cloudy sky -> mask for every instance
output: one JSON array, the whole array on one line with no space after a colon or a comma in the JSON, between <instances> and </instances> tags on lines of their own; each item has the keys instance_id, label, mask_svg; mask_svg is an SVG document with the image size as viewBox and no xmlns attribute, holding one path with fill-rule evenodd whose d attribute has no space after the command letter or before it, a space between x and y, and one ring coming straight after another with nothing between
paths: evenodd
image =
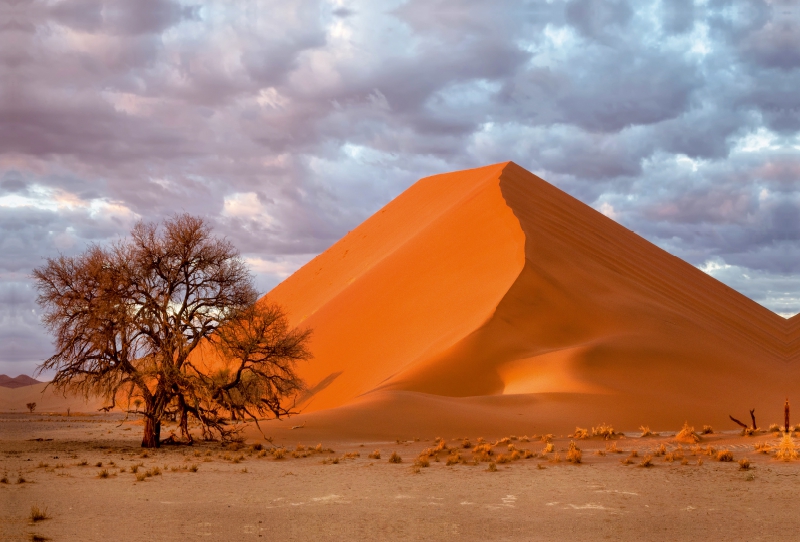
<instances>
[{"instance_id":1,"label":"cloudy sky","mask_svg":"<svg viewBox=\"0 0 800 542\"><path fill-rule=\"evenodd\" d=\"M90 243L104 243L126 233L137 219L157 220L181 210L206 216L245 253L265 292L423 176L510 159L785 317L800 311L800 6L794 0L694 0L535 0L531 1L475 0L252 0L195 2L179 0L0 0L0 373L29 373L52 352L49 338L40 327L29 272L50 255L79 253Z\"/></svg>"}]
</instances>

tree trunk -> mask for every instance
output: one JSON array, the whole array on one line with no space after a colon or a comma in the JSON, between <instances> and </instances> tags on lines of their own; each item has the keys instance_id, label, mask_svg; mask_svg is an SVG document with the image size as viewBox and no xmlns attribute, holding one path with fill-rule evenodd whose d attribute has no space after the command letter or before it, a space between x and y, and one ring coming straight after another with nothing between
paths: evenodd
<instances>
[{"instance_id":1,"label":"tree trunk","mask_svg":"<svg viewBox=\"0 0 800 542\"><path fill-rule=\"evenodd\" d=\"M155 421L153 417L146 416L144 420L145 421L143 439L140 447L147 448L160 448L160 421Z\"/></svg>"}]
</instances>

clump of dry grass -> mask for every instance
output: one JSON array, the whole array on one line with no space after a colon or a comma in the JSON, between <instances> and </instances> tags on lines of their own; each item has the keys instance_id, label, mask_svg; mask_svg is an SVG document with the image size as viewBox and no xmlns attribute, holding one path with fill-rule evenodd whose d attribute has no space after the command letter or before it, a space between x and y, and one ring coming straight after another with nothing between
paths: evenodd
<instances>
[{"instance_id":1,"label":"clump of dry grass","mask_svg":"<svg viewBox=\"0 0 800 542\"><path fill-rule=\"evenodd\" d=\"M17 484L24 484L28 482L22 475L20 475L17 480Z\"/></svg>"},{"instance_id":2,"label":"clump of dry grass","mask_svg":"<svg viewBox=\"0 0 800 542\"><path fill-rule=\"evenodd\" d=\"M398 463L402 463L402 459L400 455L395 451L393 451L393 452L388 461L388 462L397 464Z\"/></svg>"},{"instance_id":3,"label":"clump of dry grass","mask_svg":"<svg viewBox=\"0 0 800 542\"><path fill-rule=\"evenodd\" d=\"M574 441L571 441L568 449L566 458L568 462L575 464L580 464L582 461L582 454L581 449L577 447Z\"/></svg>"},{"instance_id":4,"label":"clump of dry grass","mask_svg":"<svg viewBox=\"0 0 800 542\"><path fill-rule=\"evenodd\" d=\"M774 423L769 425L768 431L772 433L777 433L781 431L780 426L777 424Z\"/></svg>"},{"instance_id":5,"label":"clump of dry grass","mask_svg":"<svg viewBox=\"0 0 800 542\"><path fill-rule=\"evenodd\" d=\"M108 478L110 475L109 471L106 469L104 469L98 472L98 478Z\"/></svg>"},{"instance_id":6,"label":"clump of dry grass","mask_svg":"<svg viewBox=\"0 0 800 542\"><path fill-rule=\"evenodd\" d=\"M592 435L601 437L607 440L611 439L615 434L612 426L604 423L602 423L596 427L592 427Z\"/></svg>"},{"instance_id":7,"label":"clump of dry grass","mask_svg":"<svg viewBox=\"0 0 800 542\"><path fill-rule=\"evenodd\" d=\"M31 522L35 523L51 518L48 514L47 508L41 509L36 505L32 505L31 510L29 517Z\"/></svg>"},{"instance_id":8,"label":"clump of dry grass","mask_svg":"<svg viewBox=\"0 0 800 542\"><path fill-rule=\"evenodd\" d=\"M559 453L555 453L551 459L548 461L555 463L559 463L562 461L561 457Z\"/></svg>"},{"instance_id":9,"label":"clump of dry grass","mask_svg":"<svg viewBox=\"0 0 800 542\"><path fill-rule=\"evenodd\" d=\"M766 442L762 442L760 443L756 443L754 446L754 450L757 452L765 454L769 454L772 450L773 446Z\"/></svg>"},{"instance_id":10,"label":"clump of dry grass","mask_svg":"<svg viewBox=\"0 0 800 542\"><path fill-rule=\"evenodd\" d=\"M381 454L379 449L377 449L368 455L369 460L370 459L379 459L381 458Z\"/></svg>"},{"instance_id":11,"label":"clump of dry grass","mask_svg":"<svg viewBox=\"0 0 800 542\"><path fill-rule=\"evenodd\" d=\"M496 463L492 461L493 462L490 462L486 470L489 472L495 472L497 471L497 467Z\"/></svg>"},{"instance_id":12,"label":"clump of dry grass","mask_svg":"<svg viewBox=\"0 0 800 542\"><path fill-rule=\"evenodd\" d=\"M521 436L519 440L522 442L526 442L524 443L530 442L530 438L529 440L528 436L523 436L522 438Z\"/></svg>"},{"instance_id":13,"label":"clump of dry grass","mask_svg":"<svg viewBox=\"0 0 800 542\"><path fill-rule=\"evenodd\" d=\"M501 464L509 463L511 462L511 458L510 457L503 454L499 454L496 459L496 463Z\"/></svg>"},{"instance_id":14,"label":"clump of dry grass","mask_svg":"<svg viewBox=\"0 0 800 542\"><path fill-rule=\"evenodd\" d=\"M9 484L9 480L7 476L8 475L5 475L0 478L0 484Z\"/></svg>"},{"instance_id":15,"label":"clump of dry grass","mask_svg":"<svg viewBox=\"0 0 800 542\"><path fill-rule=\"evenodd\" d=\"M697 465L700 466L702 466L704 462L702 458L703 457L699 457L697 461Z\"/></svg>"},{"instance_id":16,"label":"clump of dry grass","mask_svg":"<svg viewBox=\"0 0 800 542\"><path fill-rule=\"evenodd\" d=\"M82 460L76 465L81 466L86 466L88 465L88 461L86 460Z\"/></svg>"},{"instance_id":17,"label":"clump of dry grass","mask_svg":"<svg viewBox=\"0 0 800 542\"><path fill-rule=\"evenodd\" d=\"M751 463L748 458L744 458L740 460L739 461L740 470L749 470L751 466Z\"/></svg>"},{"instance_id":18,"label":"clump of dry grass","mask_svg":"<svg viewBox=\"0 0 800 542\"><path fill-rule=\"evenodd\" d=\"M423 468L427 468L431 465L430 464L428 457L420 456L415 462L414 464L419 467Z\"/></svg>"},{"instance_id":19,"label":"clump of dry grass","mask_svg":"<svg viewBox=\"0 0 800 542\"><path fill-rule=\"evenodd\" d=\"M540 438L541 441L547 443L549 443L554 437L554 435L552 434L543 434Z\"/></svg>"},{"instance_id":20,"label":"clump of dry grass","mask_svg":"<svg viewBox=\"0 0 800 542\"><path fill-rule=\"evenodd\" d=\"M674 438L679 442L692 443L699 443L700 438L694 431L694 427L690 427L686 421L683 427Z\"/></svg>"},{"instance_id":21,"label":"clump of dry grass","mask_svg":"<svg viewBox=\"0 0 800 542\"><path fill-rule=\"evenodd\" d=\"M573 435L569 436L576 439L585 439L589 438L589 431L586 429L581 428L577 426Z\"/></svg>"},{"instance_id":22,"label":"clump of dry grass","mask_svg":"<svg viewBox=\"0 0 800 542\"><path fill-rule=\"evenodd\" d=\"M733 455L729 450L725 449L719 451L716 456L716 460L722 462L729 462L733 461Z\"/></svg>"},{"instance_id":23,"label":"clump of dry grass","mask_svg":"<svg viewBox=\"0 0 800 542\"><path fill-rule=\"evenodd\" d=\"M606 452L609 453L623 453L623 451L618 449L617 442L613 442L609 444L607 442L606 445Z\"/></svg>"},{"instance_id":24,"label":"clump of dry grass","mask_svg":"<svg viewBox=\"0 0 800 542\"><path fill-rule=\"evenodd\" d=\"M286 454L286 449L281 447L282 448L274 448L272 451L273 458L276 460L280 460L285 458Z\"/></svg>"},{"instance_id":25,"label":"clump of dry grass","mask_svg":"<svg viewBox=\"0 0 800 542\"><path fill-rule=\"evenodd\" d=\"M46 468L50 465L48 463L40 461L38 465L37 464L37 468Z\"/></svg>"},{"instance_id":26,"label":"clump of dry grass","mask_svg":"<svg viewBox=\"0 0 800 542\"><path fill-rule=\"evenodd\" d=\"M601 449L598 449L593 452L593 454L599 456L604 456L606 455L606 451Z\"/></svg>"},{"instance_id":27,"label":"clump of dry grass","mask_svg":"<svg viewBox=\"0 0 800 542\"><path fill-rule=\"evenodd\" d=\"M640 427L641 433L640 437L641 437L658 436L650 430L649 426L643 426L645 425L641 426Z\"/></svg>"},{"instance_id":28,"label":"clump of dry grass","mask_svg":"<svg viewBox=\"0 0 800 542\"><path fill-rule=\"evenodd\" d=\"M630 451L630 457L634 458L638 457L638 451L634 449Z\"/></svg>"},{"instance_id":29,"label":"clump of dry grass","mask_svg":"<svg viewBox=\"0 0 800 542\"><path fill-rule=\"evenodd\" d=\"M541 453L542 453L542 455L546 454L551 453L555 450L554 446L552 442L547 442Z\"/></svg>"},{"instance_id":30,"label":"clump of dry grass","mask_svg":"<svg viewBox=\"0 0 800 542\"><path fill-rule=\"evenodd\" d=\"M685 466L689 464L689 460L688 459L684 457L681 461L681 465Z\"/></svg>"},{"instance_id":31,"label":"clump of dry grass","mask_svg":"<svg viewBox=\"0 0 800 542\"><path fill-rule=\"evenodd\" d=\"M462 461L462 459L458 450L454 450L448 457L446 461L446 466L450 466L458 464Z\"/></svg>"},{"instance_id":32,"label":"clump of dry grass","mask_svg":"<svg viewBox=\"0 0 800 542\"><path fill-rule=\"evenodd\" d=\"M538 455L537 454L528 449L523 449L522 452L522 457L525 459L534 458Z\"/></svg>"},{"instance_id":33,"label":"clump of dry grass","mask_svg":"<svg viewBox=\"0 0 800 542\"><path fill-rule=\"evenodd\" d=\"M705 435L714 433L713 428L712 426L708 425L704 425L702 430L701 433L701 434Z\"/></svg>"},{"instance_id":34,"label":"clump of dry grass","mask_svg":"<svg viewBox=\"0 0 800 542\"><path fill-rule=\"evenodd\" d=\"M97 467L98 467L98 468L103 466L103 463L102 462L98 462L94 465Z\"/></svg>"},{"instance_id":35,"label":"clump of dry grass","mask_svg":"<svg viewBox=\"0 0 800 542\"><path fill-rule=\"evenodd\" d=\"M661 456L665 456L667 453L666 447L664 443L662 443L659 447L654 453L653 455L657 457Z\"/></svg>"},{"instance_id":36,"label":"clump of dry grass","mask_svg":"<svg viewBox=\"0 0 800 542\"><path fill-rule=\"evenodd\" d=\"M147 477L148 477L146 473L137 473L135 477L137 482L141 482L145 481Z\"/></svg>"},{"instance_id":37,"label":"clump of dry grass","mask_svg":"<svg viewBox=\"0 0 800 542\"><path fill-rule=\"evenodd\" d=\"M651 455L645 455L642 459L641 463L638 465L645 468L652 467L653 465L653 459Z\"/></svg>"},{"instance_id":38,"label":"clump of dry grass","mask_svg":"<svg viewBox=\"0 0 800 542\"><path fill-rule=\"evenodd\" d=\"M468 440L470 439L464 439L461 444L462 448L467 449L471 448L472 446L470 441Z\"/></svg>"}]
</instances>

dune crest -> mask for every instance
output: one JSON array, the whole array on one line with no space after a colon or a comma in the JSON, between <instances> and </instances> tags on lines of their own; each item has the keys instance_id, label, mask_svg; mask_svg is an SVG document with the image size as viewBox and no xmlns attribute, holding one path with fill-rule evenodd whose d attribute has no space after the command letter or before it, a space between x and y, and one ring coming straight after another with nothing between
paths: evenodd
<instances>
[{"instance_id":1,"label":"dune crest","mask_svg":"<svg viewBox=\"0 0 800 542\"><path fill-rule=\"evenodd\" d=\"M438 396L457 412L462 398L493 397L492 406L518 395L529 395L531 419L561 427L576 423L562 418L570 408L546 408L541 405L571 397L600 420L615 416L618 423L676 423L701 414L712 424L745 407L779 411L779 399L790 393L799 374L795 362L800 356L800 317L784 319L644 239L515 164L505 163L422 179L268 294L268 298L286 306L295 325L307 325L315 331L310 348L316 358L299 369L311 388L300 406L307 413L348 405L347 413L381 403L383 410L403 391L403 408L409 408L409 397Z\"/></svg>"}]
</instances>

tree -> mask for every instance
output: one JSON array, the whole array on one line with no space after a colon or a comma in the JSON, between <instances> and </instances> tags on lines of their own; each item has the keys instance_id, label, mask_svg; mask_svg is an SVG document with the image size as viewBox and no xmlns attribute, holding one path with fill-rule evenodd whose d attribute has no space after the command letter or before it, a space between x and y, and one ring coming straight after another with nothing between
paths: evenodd
<instances>
[{"instance_id":1,"label":"tree","mask_svg":"<svg viewBox=\"0 0 800 542\"><path fill-rule=\"evenodd\" d=\"M52 383L56 389L103 397L106 411L123 402L129 412L131 402L143 402L144 430L142 447L159 447L161 422L168 418L178 419L183 438L190 442L189 419L199 422L205 439L232 435L225 417L256 419L267 414L277 417L291 413L285 402L303 387L294 369L296 362L311 358L306 346L311 333L307 330L290 329L282 309L266 300L259 301L251 275L237 250L226 240L213 235L208 224L201 218L182 214L158 224L138 222L128 237L107 248L93 246L80 256L52 258L33 272L45 325L55 337L56 353L41 365L38 371L56 370Z\"/></svg>"},{"instance_id":2,"label":"tree","mask_svg":"<svg viewBox=\"0 0 800 542\"><path fill-rule=\"evenodd\" d=\"M28 402L30 403L26 403L26 408L28 408L29 412L32 413L33 413L37 405L37 403L33 402Z\"/></svg>"}]
</instances>

